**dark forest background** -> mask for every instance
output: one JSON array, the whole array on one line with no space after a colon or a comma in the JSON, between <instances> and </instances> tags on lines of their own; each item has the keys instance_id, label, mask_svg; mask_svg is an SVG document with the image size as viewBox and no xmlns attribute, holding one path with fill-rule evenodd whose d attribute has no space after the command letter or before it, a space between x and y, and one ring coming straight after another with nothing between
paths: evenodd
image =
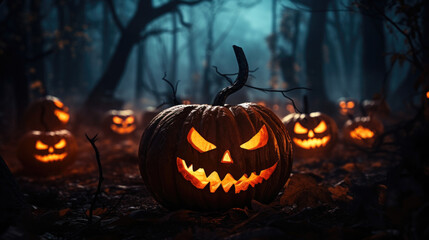
<instances>
[{"instance_id":1,"label":"dark forest background","mask_svg":"<svg viewBox=\"0 0 429 240\"><path fill-rule=\"evenodd\" d=\"M60 97L71 109L72 113L102 111L112 108L129 108L140 111L163 104L171 95L169 87L162 79L163 75L174 84L178 83L178 95L180 99L196 103L210 103L217 92L229 83L217 75L212 66L217 66L222 73L235 73L237 68L231 45L239 45L245 50L251 69L257 69L250 80L251 85L267 88L284 89L298 87L308 87L313 89L308 93L312 109L334 112L337 99L341 97L349 97L359 101L366 99L385 99L396 112L407 112L417 99L426 76L424 69L427 63L429 36L429 6L422 0L359 0L355 1L339 0L266 0L239 1L217 0L208 1L154 0L22 0L0 2L0 107L1 131L6 133L21 126L19 121L31 101L48 94ZM289 102L282 95L268 94L247 89L231 102L260 101L276 104L283 110ZM305 91L299 90L289 94L298 104Z\"/></svg>"}]
</instances>

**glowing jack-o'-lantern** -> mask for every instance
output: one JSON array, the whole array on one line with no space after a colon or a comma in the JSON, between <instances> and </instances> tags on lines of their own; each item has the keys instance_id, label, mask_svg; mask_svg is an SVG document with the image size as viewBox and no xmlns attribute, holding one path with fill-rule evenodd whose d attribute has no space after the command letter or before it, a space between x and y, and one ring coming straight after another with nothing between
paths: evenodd
<instances>
[{"instance_id":1,"label":"glowing jack-o'-lantern","mask_svg":"<svg viewBox=\"0 0 429 240\"><path fill-rule=\"evenodd\" d=\"M239 72L233 86L229 86L218 93L212 105L203 104L179 105L168 108L157 115L150 123L144 132L139 147L139 164L142 177L147 187L153 194L155 199L168 208L186 208L200 210L224 209L249 205L253 199L265 203L273 200L284 185L290 174L292 161L291 155L292 151L290 139L283 124L273 112L267 108L253 103L243 103L236 105L225 105L226 98L245 85L249 71L247 61L241 48L234 46L234 50L239 64Z\"/></svg>"},{"instance_id":2,"label":"glowing jack-o'-lantern","mask_svg":"<svg viewBox=\"0 0 429 240\"><path fill-rule=\"evenodd\" d=\"M77 149L77 146L74 138L70 132L66 130L60 130L56 131L32 131L26 134L22 139L18 149L18 159L22 162L24 169L36 174L42 173L48 175L57 174L74 162Z\"/></svg>"},{"instance_id":3,"label":"glowing jack-o'-lantern","mask_svg":"<svg viewBox=\"0 0 429 240\"><path fill-rule=\"evenodd\" d=\"M355 113L357 107L357 103L355 100L348 98L340 98L338 101L338 105L340 114L344 116L351 115L352 117Z\"/></svg>"},{"instance_id":4,"label":"glowing jack-o'-lantern","mask_svg":"<svg viewBox=\"0 0 429 240\"><path fill-rule=\"evenodd\" d=\"M57 98L53 96L47 96L34 102L27 110L25 114L26 121L26 125L27 129L32 130L37 130L48 131L64 129L69 121L70 117L68 107L65 106L64 103Z\"/></svg>"},{"instance_id":5,"label":"glowing jack-o'-lantern","mask_svg":"<svg viewBox=\"0 0 429 240\"><path fill-rule=\"evenodd\" d=\"M383 125L380 121L373 117L366 116L364 117L357 117L352 120L348 120L345 124L343 128L343 136L346 141L353 144L357 145L361 147L371 147L374 143L377 137L382 133L384 129Z\"/></svg>"},{"instance_id":6,"label":"glowing jack-o'-lantern","mask_svg":"<svg viewBox=\"0 0 429 240\"><path fill-rule=\"evenodd\" d=\"M104 127L107 133L109 133L113 135L128 135L132 133L136 130L137 126L136 119L134 112L131 110L111 110L105 115L104 126Z\"/></svg>"},{"instance_id":7,"label":"glowing jack-o'-lantern","mask_svg":"<svg viewBox=\"0 0 429 240\"><path fill-rule=\"evenodd\" d=\"M337 137L338 128L334 120L325 114L318 112L313 112L308 114L294 113L287 115L282 121L285 125L292 139L294 147L294 156L301 158L312 157L321 157L330 151L335 144Z\"/></svg>"},{"instance_id":8,"label":"glowing jack-o'-lantern","mask_svg":"<svg viewBox=\"0 0 429 240\"><path fill-rule=\"evenodd\" d=\"M179 105L165 110L156 116L146 129L142 137L139 150L140 168L143 179L158 201L169 208L220 209L247 205L253 199L263 202L270 202L282 187L289 176L291 165L291 143L284 127L276 115L267 108L253 103L245 103L234 106L188 105Z\"/></svg>"}]
</instances>

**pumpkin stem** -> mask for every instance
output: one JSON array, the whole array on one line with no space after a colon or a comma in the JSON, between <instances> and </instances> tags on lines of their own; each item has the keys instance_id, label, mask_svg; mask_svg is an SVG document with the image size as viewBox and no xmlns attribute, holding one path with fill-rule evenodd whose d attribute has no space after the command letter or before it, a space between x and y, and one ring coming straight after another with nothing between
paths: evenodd
<instances>
[{"instance_id":1,"label":"pumpkin stem","mask_svg":"<svg viewBox=\"0 0 429 240\"><path fill-rule=\"evenodd\" d=\"M224 88L217 94L214 101L212 105L215 106L222 106L225 104L226 100L229 96L242 88L246 83L248 78L249 70L248 63L246 57L242 48L235 45L233 45L234 52L235 54L239 69L239 71L236 79L232 85Z\"/></svg>"},{"instance_id":2,"label":"pumpkin stem","mask_svg":"<svg viewBox=\"0 0 429 240\"><path fill-rule=\"evenodd\" d=\"M304 113L304 114L308 115L309 114L308 99L307 95L304 95L303 97Z\"/></svg>"}]
</instances>

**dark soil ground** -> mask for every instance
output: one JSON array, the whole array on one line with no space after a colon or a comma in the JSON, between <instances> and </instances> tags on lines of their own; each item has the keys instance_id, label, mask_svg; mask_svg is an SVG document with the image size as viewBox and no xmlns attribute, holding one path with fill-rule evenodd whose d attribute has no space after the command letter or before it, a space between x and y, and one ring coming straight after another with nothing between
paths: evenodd
<instances>
[{"instance_id":1,"label":"dark soil ground","mask_svg":"<svg viewBox=\"0 0 429 240\"><path fill-rule=\"evenodd\" d=\"M100 151L104 177L101 194L96 202L93 221L89 222L89 210L98 182L98 169L93 149L82 133L76 134L79 145L79 154L76 162L64 174L48 177L35 177L25 173L15 156L15 143L2 144L0 152L14 174L32 214L11 225L0 237L6 239L189 239L429 239L428 164L428 142L425 138L429 137L427 124L414 123L407 128L392 129L392 134L387 135L383 145L376 149L364 150L349 146L340 141L330 155L322 159L294 160L293 174L275 201L268 205L254 201L250 208L211 212L197 212L186 210L171 211L160 206L147 190L139 172L137 155L139 136L114 143L101 135L96 143Z\"/></svg>"}]
</instances>

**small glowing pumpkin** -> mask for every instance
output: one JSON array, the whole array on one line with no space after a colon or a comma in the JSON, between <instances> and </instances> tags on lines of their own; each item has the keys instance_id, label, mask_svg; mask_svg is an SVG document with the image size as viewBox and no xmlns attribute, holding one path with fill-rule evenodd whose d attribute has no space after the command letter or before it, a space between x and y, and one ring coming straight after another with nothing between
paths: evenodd
<instances>
[{"instance_id":1,"label":"small glowing pumpkin","mask_svg":"<svg viewBox=\"0 0 429 240\"><path fill-rule=\"evenodd\" d=\"M340 114L344 116L349 116L349 115L353 116L355 114L357 107L357 102L354 100L350 98L340 98L338 101L338 105Z\"/></svg>"},{"instance_id":2,"label":"small glowing pumpkin","mask_svg":"<svg viewBox=\"0 0 429 240\"><path fill-rule=\"evenodd\" d=\"M47 96L39 99L30 105L25 114L26 124L26 128L29 130L33 130L50 131L64 129L69 121L70 119L69 109L65 106L63 102L56 97L52 96Z\"/></svg>"},{"instance_id":3,"label":"small glowing pumpkin","mask_svg":"<svg viewBox=\"0 0 429 240\"><path fill-rule=\"evenodd\" d=\"M363 117L357 117L353 119L346 122L343 128L343 135L344 139L348 142L365 148L372 147L376 139L384 130L383 124L378 119L368 116Z\"/></svg>"},{"instance_id":4,"label":"small glowing pumpkin","mask_svg":"<svg viewBox=\"0 0 429 240\"><path fill-rule=\"evenodd\" d=\"M131 110L111 110L106 113L104 120L104 128L107 133L112 135L119 136L126 136L131 134L135 132L137 125L136 117L133 111Z\"/></svg>"},{"instance_id":5,"label":"small glowing pumpkin","mask_svg":"<svg viewBox=\"0 0 429 240\"><path fill-rule=\"evenodd\" d=\"M53 175L61 172L74 162L77 149L76 141L71 133L67 130L58 130L56 131L31 131L24 135L19 145L17 155L23 166L25 171L34 174Z\"/></svg>"},{"instance_id":6,"label":"small glowing pumpkin","mask_svg":"<svg viewBox=\"0 0 429 240\"><path fill-rule=\"evenodd\" d=\"M332 149L336 142L338 132L338 128L334 120L327 115L319 112L306 113L292 113L283 118L282 122L283 122L292 140L294 149L294 156L300 158L317 157L321 157L328 153Z\"/></svg>"}]
</instances>

